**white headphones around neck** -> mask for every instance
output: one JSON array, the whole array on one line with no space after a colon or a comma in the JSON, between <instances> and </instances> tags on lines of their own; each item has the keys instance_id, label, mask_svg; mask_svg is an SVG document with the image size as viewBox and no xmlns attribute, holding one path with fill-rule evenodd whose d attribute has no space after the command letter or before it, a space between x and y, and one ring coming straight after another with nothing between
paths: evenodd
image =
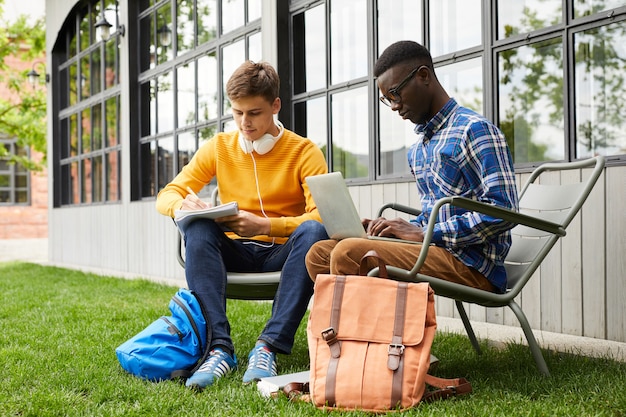
<instances>
[{"instance_id":1,"label":"white headphones around neck","mask_svg":"<svg viewBox=\"0 0 626 417\"><path fill-rule=\"evenodd\" d=\"M282 137L284 130L282 123L278 120L275 120L275 124L279 129L279 134L276 136L272 136L271 134L267 133L255 141L251 141L244 138L243 135L239 134L239 144L241 148L244 153L248 154L254 151L258 154L263 155L271 151L275 145L278 140Z\"/></svg>"}]
</instances>

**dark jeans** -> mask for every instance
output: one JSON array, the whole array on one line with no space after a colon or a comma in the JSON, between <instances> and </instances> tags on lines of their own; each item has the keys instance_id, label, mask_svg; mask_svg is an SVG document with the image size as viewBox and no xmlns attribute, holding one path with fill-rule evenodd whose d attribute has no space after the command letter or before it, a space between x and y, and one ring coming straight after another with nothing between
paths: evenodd
<instances>
[{"instance_id":1,"label":"dark jeans","mask_svg":"<svg viewBox=\"0 0 626 417\"><path fill-rule=\"evenodd\" d=\"M186 278L189 289L195 292L207 308L212 328L212 339L211 346L223 345L235 352L230 333L230 325L226 315L226 271L239 272L255 272L282 271L279 286L273 301L272 315L259 337L281 353L291 354L295 333L304 315L313 292L313 282L310 278L305 266L305 256L311 246L317 241L329 238L322 224L316 221L304 221L292 234L284 244L278 244L240 239L233 240L226 236L218 224L212 220L200 219L189 224L184 232L185 236Z\"/></svg>"}]
</instances>

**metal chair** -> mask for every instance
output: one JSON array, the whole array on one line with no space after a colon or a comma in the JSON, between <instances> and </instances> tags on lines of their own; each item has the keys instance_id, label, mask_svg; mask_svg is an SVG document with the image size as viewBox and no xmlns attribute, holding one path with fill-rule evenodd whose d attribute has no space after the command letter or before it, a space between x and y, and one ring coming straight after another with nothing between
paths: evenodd
<instances>
[{"instance_id":1,"label":"metal chair","mask_svg":"<svg viewBox=\"0 0 626 417\"><path fill-rule=\"evenodd\" d=\"M280 281L280 271L275 272L251 273L227 272L227 279L226 296L231 299L254 300L273 300ZM177 233L177 258L179 263L183 268L185 267L184 248L184 243L180 233ZM216 187L211 196L211 199L214 205L218 204L218 193Z\"/></svg>"},{"instance_id":2,"label":"metal chair","mask_svg":"<svg viewBox=\"0 0 626 417\"><path fill-rule=\"evenodd\" d=\"M557 241L566 234L566 228L579 211L603 171L605 161L601 155L585 160L563 163L545 163L533 171L521 191L519 201L520 212L516 212L461 197L448 197L438 200L433 209L433 214L426 228L422 248L416 263L411 270L407 270L387 265L387 272L389 277L397 280L417 282L428 282L438 296L453 299L473 347L480 355L480 348L464 307L463 303L472 303L487 307L509 307L518 319L538 368L544 375L549 375L549 371L525 314L515 300ZM502 295L469 287L420 273L419 271L426 258L434 227L440 209L445 203L464 208L508 221L517 225L512 230L512 247L505 261L508 280L507 291ZM554 185L541 184L536 181L543 173L551 171L576 170L584 168L594 168L587 179L572 184ZM369 275L375 276L379 273L377 268L370 271ZM383 206L379 215L387 207Z\"/></svg>"}]
</instances>

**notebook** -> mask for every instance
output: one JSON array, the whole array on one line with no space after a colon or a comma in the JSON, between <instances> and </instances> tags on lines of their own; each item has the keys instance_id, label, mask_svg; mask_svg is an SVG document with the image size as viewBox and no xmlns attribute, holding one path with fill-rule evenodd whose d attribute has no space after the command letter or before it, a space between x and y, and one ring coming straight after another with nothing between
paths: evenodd
<instances>
[{"instance_id":1,"label":"notebook","mask_svg":"<svg viewBox=\"0 0 626 417\"><path fill-rule=\"evenodd\" d=\"M379 240L384 240L416 244L420 242L399 239L391 237L369 236L362 225L360 217L341 172L333 172L326 174L306 177L305 179L321 217L327 233L331 239L341 240L346 238L357 237Z\"/></svg>"}]
</instances>

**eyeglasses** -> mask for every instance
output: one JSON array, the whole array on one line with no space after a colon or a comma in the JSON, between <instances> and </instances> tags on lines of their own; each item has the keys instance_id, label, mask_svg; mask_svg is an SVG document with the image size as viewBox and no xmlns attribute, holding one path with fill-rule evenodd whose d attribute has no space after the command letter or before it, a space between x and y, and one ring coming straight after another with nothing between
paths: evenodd
<instances>
[{"instance_id":1,"label":"eyeglasses","mask_svg":"<svg viewBox=\"0 0 626 417\"><path fill-rule=\"evenodd\" d=\"M390 107L391 107L393 103L399 104L402 99L399 93L402 88L406 85L419 69L426 66L423 65L416 68L409 73L406 78L403 79L396 87L389 90L386 95L382 95L379 99L382 103Z\"/></svg>"}]
</instances>

